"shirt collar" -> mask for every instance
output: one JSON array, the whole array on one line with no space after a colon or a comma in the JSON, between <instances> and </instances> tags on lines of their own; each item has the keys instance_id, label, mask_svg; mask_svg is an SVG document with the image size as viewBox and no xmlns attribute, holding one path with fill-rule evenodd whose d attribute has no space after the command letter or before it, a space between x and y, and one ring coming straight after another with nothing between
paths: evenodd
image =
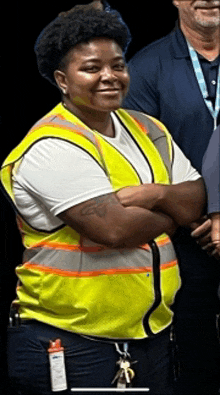
<instances>
[{"instance_id":1,"label":"shirt collar","mask_svg":"<svg viewBox=\"0 0 220 395\"><path fill-rule=\"evenodd\" d=\"M184 35L179 26L179 22L177 20L176 25L172 33L172 42L174 54L174 57L178 59L179 58L186 58L190 57L188 48L185 36Z\"/></svg>"},{"instance_id":2,"label":"shirt collar","mask_svg":"<svg viewBox=\"0 0 220 395\"><path fill-rule=\"evenodd\" d=\"M186 39L179 25L179 21L176 21L176 24L174 29L172 32L172 41L174 53L174 57L178 59L185 58L190 58L190 56L189 51ZM218 66L220 61L220 56L211 63L213 64L211 65ZM206 60L202 55L198 54L200 60ZM208 59L207 62L209 62Z\"/></svg>"},{"instance_id":3,"label":"shirt collar","mask_svg":"<svg viewBox=\"0 0 220 395\"><path fill-rule=\"evenodd\" d=\"M202 56L201 54L197 53L198 55L199 60L201 61L209 64L213 67L218 67L220 64L220 54L215 60L211 61L210 61Z\"/></svg>"}]
</instances>

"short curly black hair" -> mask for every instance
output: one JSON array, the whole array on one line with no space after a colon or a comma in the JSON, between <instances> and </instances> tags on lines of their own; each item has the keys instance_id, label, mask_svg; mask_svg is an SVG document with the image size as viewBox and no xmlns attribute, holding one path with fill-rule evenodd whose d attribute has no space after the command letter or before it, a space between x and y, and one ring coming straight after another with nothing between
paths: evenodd
<instances>
[{"instance_id":1,"label":"short curly black hair","mask_svg":"<svg viewBox=\"0 0 220 395\"><path fill-rule=\"evenodd\" d=\"M109 38L115 40L125 53L131 39L130 32L127 26L121 18L120 14L116 11L109 12L91 7L79 5L67 12L63 12L55 19L42 31L37 40L34 48L37 59L37 63L40 75L49 80L52 84L56 84L54 77L54 70L61 69L65 66L66 57L67 53L79 43L88 42L93 38L100 37Z\"/></svg>"}]
</instances>

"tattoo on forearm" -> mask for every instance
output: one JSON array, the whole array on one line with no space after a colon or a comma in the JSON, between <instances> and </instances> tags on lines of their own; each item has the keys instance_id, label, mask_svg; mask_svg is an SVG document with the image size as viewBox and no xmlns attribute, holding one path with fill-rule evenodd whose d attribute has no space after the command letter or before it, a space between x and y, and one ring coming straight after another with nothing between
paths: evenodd
<instances>
[{"instance_id":1,"label":"tattoo on forearm","mask_svg":"<svg viewBox=\"0 0 220 395\"><path fill-rule=\"evenodd\" d=\"M117 198L114 194L110 194L104 196L98 197L91 200L81 211L81 215L83 216L96 215L101 218L105 217L107 213L108 207L114 205L119 204Z\"/></svg>"}]
</instances>

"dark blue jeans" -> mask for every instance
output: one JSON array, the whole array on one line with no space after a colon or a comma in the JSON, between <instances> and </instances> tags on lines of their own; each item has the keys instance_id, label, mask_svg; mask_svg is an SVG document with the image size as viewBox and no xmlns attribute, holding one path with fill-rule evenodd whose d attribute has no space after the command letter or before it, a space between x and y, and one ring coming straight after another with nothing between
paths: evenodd
<instances>
[{"instance_id":1,"label":"dark blue jeans","mask_svg":"<svg viewBox=\"0 0 220 395\"><path fill-rule=\"evenodd\" d=\"M95 341L35 321L23 323L19 328L8 328L8 356L9 378L14 395L49 395L56 394L65 395L75 394L70 390L76 388L114 388L117 384L111 384L118 370L117 362L120 356L116 350L115 344L104 342ZM170 338L168 329L151 339L135 340L129 342L129 352L133 361L139 361L132 366L135 371L135 377L133 381L133 387L150 388L150 392L146 392L146 394L155 395L173 395L171 374L170 357ZM49 340L54 340L60 338L65 349L65 361L68 387L67 391L53 393L51 390L49 363L47 350L49 345ZM131 392L135 394L135 389ZM94 390L93 395L97 392Z\"/></svg>"}]
</instances>

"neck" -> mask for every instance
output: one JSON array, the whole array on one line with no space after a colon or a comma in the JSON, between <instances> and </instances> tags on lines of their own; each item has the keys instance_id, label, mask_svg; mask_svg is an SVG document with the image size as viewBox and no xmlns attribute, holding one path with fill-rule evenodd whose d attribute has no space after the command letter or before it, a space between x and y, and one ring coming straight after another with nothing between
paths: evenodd
<instances>
[{"instance_id":1,"label":"neck","mask_svg":"<svg viewBox=\"0 0 220 395\"><path fill-rule=\"evenodd\" d=\"M199 29L194 29L181 22L180 25L182 31L187 40L189 41L196 51L202 55L210 61L215 59L219 56L220 50L220 42L219 38L220 32L220 26L214 27L202 27Z\"/></svg>"},{"instance_id":2,"label":"neck","mask_svg":"<svg viewBox=\"0 0 220 395\"><path fill-rule=\"evenodd\" d=\"M114 137L114 128L110 114L110 112L98 111L92 109L88 107L75 106L75 105L65 98L64 97L63 102L64 106L74 115L79 118L82 122L90 128L90 129L98 131L100 133L109 137Z\"/></svg>"}]
</instances>

